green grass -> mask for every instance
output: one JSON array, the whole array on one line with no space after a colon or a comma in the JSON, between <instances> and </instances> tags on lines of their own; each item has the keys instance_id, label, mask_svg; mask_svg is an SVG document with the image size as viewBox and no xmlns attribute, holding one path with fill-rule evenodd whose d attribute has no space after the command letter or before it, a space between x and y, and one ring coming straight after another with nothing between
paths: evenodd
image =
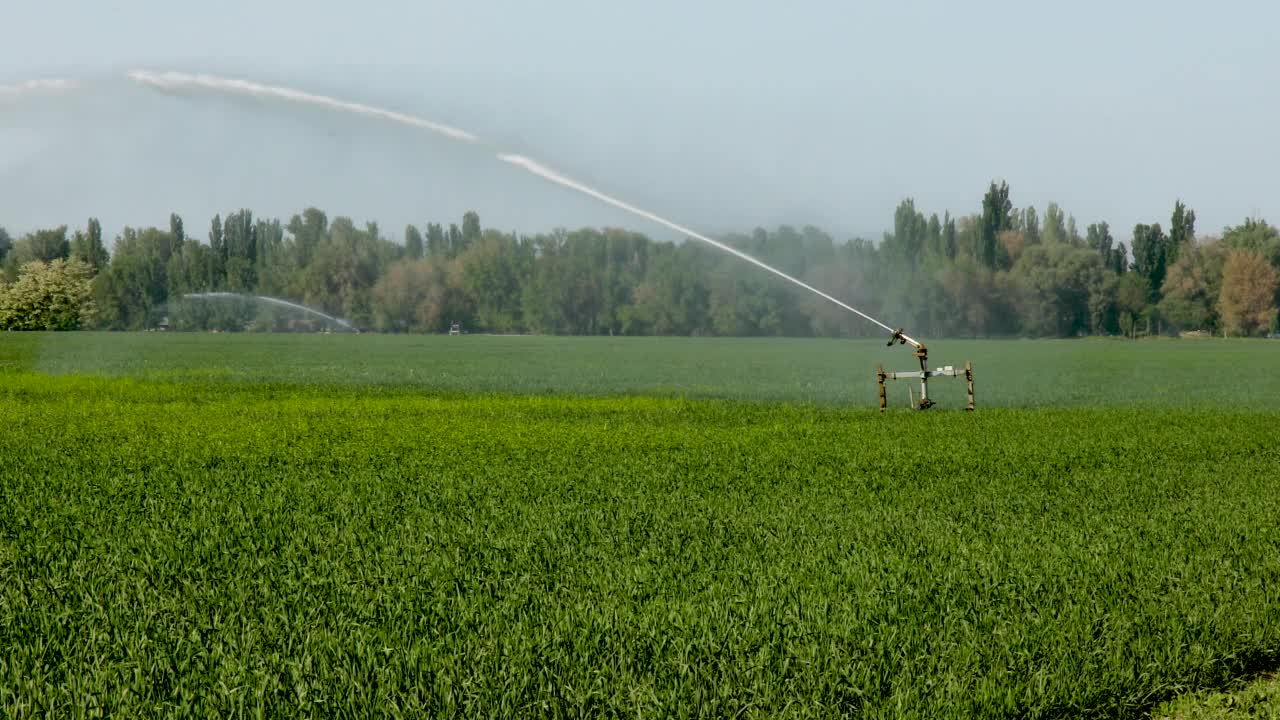
<instances>
[{"instance_id":1,"label":"green grass","mask_svg":"<svg viewBox=\"0 0 1280 720\"><path fill-rule=\"evenodd\" d=\"M1280 415L1273 406L1275 346L1264 343L935 343L988 370L992 408L976 413L875 413L873 379L860 369L834 381L823 370L911 356L868 343L508 338L237 337L154 335L0 336L0 521L0 715L449 716L1139 717L1185 692L1222 687L1280 664ZM1147 406L1130 409L1096 385L1125 371ZM1078 386L1045 385L1045 399L1002 395L1057 375L1090 378Z\"/></svg>"},{"instance_id":2,"label":"green grass","mask_svg":"<svg viewBox=\"0 0 1280 720\"><path fill-rule=\"evenodd\" d=\"M1280 720L1280 676L1272 676L1255 681L1234 692L1206 693L1188 696L1162 706L1153 716L1161 720Z\"/></svg>"},{"instance_id":3,"label":"green grass","mask_svg":"<svg viewBox=\"0 0 1280 720\"><path fill-rule=\"evenodd\" d=\"M413 388L435 393L611 396L630 395L796 402L865 407L877 404L875 371L878 362L890 370L912 370L916 361L904 345L886 349L884 341L676 338L579 338L462 336L130 334L85 333L13 335L0 336L0 368L19 366L48 374L86 374L207 383L293 384ZM932 367L974 361L978 400L985 407L1164 407L1280 410L1280 341L1172 340L930 341ZM946 405L963 404L963 382L949 379L934 383L932 389ZM907 405L907 382L890 383L890 403Z\"/></svg>"}]
</instances>

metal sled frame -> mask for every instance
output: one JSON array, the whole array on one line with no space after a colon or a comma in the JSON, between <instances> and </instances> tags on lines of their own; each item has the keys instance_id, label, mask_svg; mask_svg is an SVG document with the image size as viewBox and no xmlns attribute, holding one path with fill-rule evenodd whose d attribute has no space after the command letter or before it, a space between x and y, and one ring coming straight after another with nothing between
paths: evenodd
<instances>
[{"instance_id":1,"label":"metal sled frame","mask_svg":"<svg viewBox=\"0 0 1280 720\"><path fill-rule=\"evenodd\" d=\"M882 365L878 366L878 383L880 408L883 412L887 407L886 380L901 380L920 379L920 398L918 402L913 401L913 409L924 410L932 407L935 403L928 395L928 382L931 377L958 377L963 375L967 382L967 404L966 411L974 411L974 389L972 363L967 361L962 371L950 366L945 366L931 371L928 367L928 353L924 345L904 335L900 328L891 338L888 344L892 346L895 342L902 344L910 343L916 350L915 355L920 365L920 371L896 372L885 372Z\"/></svg>"}]
</instances>

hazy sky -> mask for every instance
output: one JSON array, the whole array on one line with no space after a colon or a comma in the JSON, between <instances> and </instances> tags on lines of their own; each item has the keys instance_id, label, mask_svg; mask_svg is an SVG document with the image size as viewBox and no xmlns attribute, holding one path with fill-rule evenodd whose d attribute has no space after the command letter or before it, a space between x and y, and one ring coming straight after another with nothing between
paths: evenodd
<instances>
[{"instance_id":1,"label":"hazy sky","mask_svg":"<svg viewBox=\"0 0 1280 720\"><path fill-rule=\"evenodd\" d=\"M123 79L129 68L205 72L289 86L421 115L470 130L684 224L714 232L786 223L823 225L839 236L875 236L891 223L894 205L909 195L927 212L974 213L991 178L1007 179L1017 206L1058 201L1081 225L1106 219L1125 243L1135 222L1166 223L1177 196L1196 209L1202 233L1256 214L1280 221L1280 50L1280 4L1268 2L1038 2L684 0L499 2L249 0L191 3L168 0L11 0L3 11L0 86L56 76L83 81L78 92L0 96L0 224L15 232L100 216L109 232L124 224L164 224L171 209L184 214L190 233L202 236L212 213L243 207L284 218L310 204L360 220L372 219L397 238L405 222L452 221L473 207L487 224L524 231L612 223L666 236L660 229L522 175L485 152L387 123L271 103L156 93Z\"/></svg>"}]
</instances>

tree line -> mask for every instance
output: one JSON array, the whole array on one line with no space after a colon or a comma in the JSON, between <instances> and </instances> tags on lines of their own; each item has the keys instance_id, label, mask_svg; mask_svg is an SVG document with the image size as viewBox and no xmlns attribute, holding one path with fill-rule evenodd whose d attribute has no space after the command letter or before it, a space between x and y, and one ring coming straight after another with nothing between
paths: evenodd
<instances>
[{"instance_id":1,"label":"tree line","mask_svg":"<svg viewBox=\"0 0 1280 720\"><path fill-rule=\"evenodd\" d=\"M188 299L190 294L214 292L286 298L346 319L357 327L385 332L442 332L456 322L471 331L599 335L864 336L882 334L878 328L809 293L696 241L664 242L628 230L587 228L526 235L482 227L478 213L467 212L460 223L409 225L398 242L385 236L378 226L310 208L284 223L241 210L213 218L203 239L187 233L182 217L171 214L167 227L124 228L108 251L97 219L74 231L67 226L38 230L15 240L0 228L0 329L96 328L137 331L166 323L178 329L309 329L317 325L303 317L263 305ZM818 227L783 227L727 236L721 240L892 324L932 337L1128 335L1198 331L1217 334L1258 335L1276 331L1279 301L1280 231L1263 220L1248 219L1213 236L1197 236L1194 211L1178 200L1167 223L1140 223L1119 243L1105 221L1082 228L1058 206L1016 208L1007 184L992 182L975 212L957 217L925 213L909 198L896 207L892 229L877 242L859 238L839 242Z\"/></svg>"}]
</instances>

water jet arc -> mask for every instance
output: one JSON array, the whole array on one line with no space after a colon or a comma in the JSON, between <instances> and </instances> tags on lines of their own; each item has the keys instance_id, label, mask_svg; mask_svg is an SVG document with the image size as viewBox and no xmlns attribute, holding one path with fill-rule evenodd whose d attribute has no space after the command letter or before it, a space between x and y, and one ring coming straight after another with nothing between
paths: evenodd
<instances>
[{"instance_id":1,"label":"water jet arc","mask_svg":"<svg viewBox=\"0 0 1280 720\"><path fill-rule=\"evenodd\" d=\"M603 193L555 171L527 157L509 154L500 154L498 159L521 168L539 177L581 193L627 212L708 244L778 276L829 301L846 310L850 311L892 333L895 329L830 295L753 257L726 244L707 237L688 228ZM916 341L908 339L914 346Z\"/></svg>"},{"instance_id":2,"label":"water jet arc","mask_svg":"<svg viewBox=\"0 0 1280 720\"><path fill-rule=\"evenodd\" d=\"M225 78L212 75L144 70L134 70L129 73L129 79L140 84L162 90L188 89L257 97L269 97L289 102L389 121L434 132L458 141L489 147L494 147L472 133L424 118L386 109L315 94L293 88L266 85L250 81ZM717 248L819 296L891 333L898 339L903 339L918 349L920 343L854 307L748 254L666 219L594 189L521 155L499 153L498 159L549 181L576 191L636 216L656 223Z\"/></svg>"},{"instance_id":3,"label":"water jet arc","mask_svg":"<svg viewBox=\"0 0 1280 720\"><path fill-rule=\"evenodd\" d=\"M204 292L202 293L191 293L182 295L182 299L211 300L245 299L263 302L304 312L323 318L359 335L360 331L345 320L327 314L321 311L290 301L275 297L227 292Z\"/></svg>"}]
</instances>

